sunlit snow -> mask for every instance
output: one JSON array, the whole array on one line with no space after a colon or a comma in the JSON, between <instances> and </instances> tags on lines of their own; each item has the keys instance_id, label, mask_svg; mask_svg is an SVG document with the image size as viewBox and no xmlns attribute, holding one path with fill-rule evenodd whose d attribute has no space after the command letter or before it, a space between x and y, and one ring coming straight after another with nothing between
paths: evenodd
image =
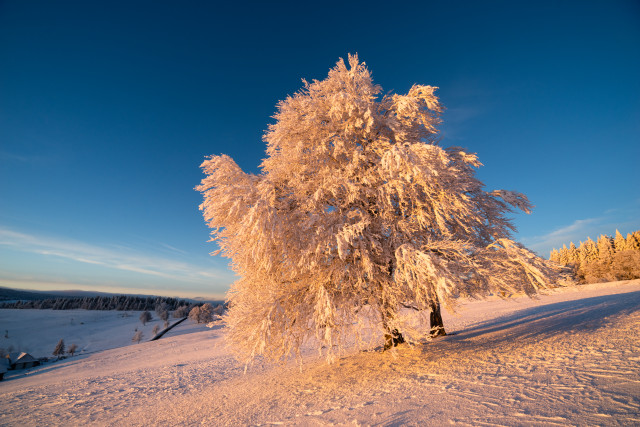
<instances>
[{"instance_id":1,"label":"sunlit snow","mask_svg":"<svg viewBox=\"0 0 640 427\"><path fill-rule=\"evenodd\" d=\"M221 323L209 328L186 321L160 340L135 344L130 342L139 312L124 320L119 312L0 310L0 322L11 336L48 343L47 347L30 349L37 358L52 349L60 338L85 344L86 353L24 371L9 371L0 385L0 425L270 425L441 425L445 423L519 425L631 425L640 423L640 280L560 288L535 300L524 297L507 300L472 301L462 305L457 315L443 312L448 331L456 334L409 346L405 344L386 352L353 350L330 365L309 347L304 350L305 363L301 371L295 360L285 364L265 364L259 360L243 375L244 366L233 358L223 344L227 330ZM90 339L78 331L102 330Z\"/></svg>"}]
</instances>

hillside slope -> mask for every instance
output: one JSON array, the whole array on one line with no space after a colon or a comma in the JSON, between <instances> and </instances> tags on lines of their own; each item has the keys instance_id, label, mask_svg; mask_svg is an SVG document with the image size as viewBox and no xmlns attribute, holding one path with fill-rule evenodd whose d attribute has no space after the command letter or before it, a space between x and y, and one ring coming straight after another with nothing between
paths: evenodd
<instances>
[{"instance_id":1,"label":"hillside slope","mask_svg":"<svg viewBox=\"0 0 640 427\"><path fill-rule=\"evenodd\" d=\"M640 424L640 280L563 288L538 299L471 301L456 315L444 313L445 326L456 334L412 347L402 346L391 352L353 352L331 365L310 354L301 372L294 362L282 365L256 364L243 375L243 368L224 347L224 327L208 329L186 324L184 332L155 341L105 351L48 365L0 384L0 425L156 425L163 424L202 425L276 424L295 425L438 425L451 422L464 424L623 425Z\"/></svg>"}]
</instances>

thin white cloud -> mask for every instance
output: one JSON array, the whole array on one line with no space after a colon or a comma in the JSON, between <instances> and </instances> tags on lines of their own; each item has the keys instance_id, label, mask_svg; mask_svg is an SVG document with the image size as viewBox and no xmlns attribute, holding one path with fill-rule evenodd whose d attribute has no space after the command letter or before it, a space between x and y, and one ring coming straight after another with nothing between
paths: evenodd
<instances>
[{"instance_id":1,"label":"thin white cloud","mask_svg":"<svg viewBox=\"0 0 640 427\"><path fill-rule=\"evenodd\" d=\"M173 278L173 276L164 273L159 271L151 270L147 268L142 268L138 266L132 265L119 264L112 267L122 270L138 273L166 278Z\"/></svg>"},{"instance_id":2,"label":"thin white cloud","mask_svg":"<svg viewBox=\"0 0 640 427\"><path fill-rule=\"evenodd\" d=\"M602 222L602 218L589 218L585 219L580 219L567 226L561 227L543 235L530 238L523 238L522 241L527 247L546 257L552 248L560 248L564 244L568 245L570 241L578 244L578 241L585 240L589 234L596 226Z\"/></svg>"},{"instance_id":3,"label":"thin white cloud","mask_svg":"<svg viewBox=\"0 0 640 427\"><path fill-rule=\"evenodd\" d=\"M463 123L484 113L484 109L481 107L470 106L464 106L448 108L443 115L446 116L447 122L458 125Z\"/></svg>"},{"instance_id":4,"label":"thin white cloud","mask_svg":"<svg viewBox=\"0 0 640 427\"><path fill-rule=\"evenodd\" d=\"M97 260L92 260L84 258L77 258L74 260L81 262L89 264L100 265L106 265L102 262L96 261Z\"/></svg>"},{"instance_id":5,"label":"thin white cloud","mask_svg":"<svg viewBox=\"0 0 640 427\"><path fill-rule=\"evenodd\" d=\"M640 226L640 222L637 208L634 207L626 208L607 209L601 216L592 218L580 219L566 226L558 228L548 233L539 236L531 237L523 237L521 240L526 246L541 255L547 257L553 248L559 249L564 245L569 245L572 241L576 246L581 242L586 241L589 237L593 240L597 240L600 235L607 235L612 236L617 229L623 234L637 230Z\"/></svg>"},{"instance_id":6,"label":"thin white cloud","mask_svg":"<svg viewBox=\"0 0 640 427\"><path fill-rule=\"evenodd\" d=\"M187 252L180 249L174 247L168 244L164 243L160 243L161 246L170 250L174 252L176 252L180 254L185 255L187 254Z\"/></svg>"},{"instance_id":7,"label":"thin white cloud","mask_svg":"<svg viewBox=\"0 0 640 427\"><path fill-rule=\"evenodd\" d=\"M599 218L590 218L588 219L583 219L574 221L571 225L564 227L558 229L553 231L545 236L548 239L565 238L565 237L574 235L578 232L583 232L591 224L598 222Z\"/></svg>"},{"instance_id":8,"label":"thin white cloud","mask_svg":"<svg viewBox=\"0 0 640 427\"><path fill-rule=\"evenodd\" d=\"M466 106L447 108L443 114L443 123L440 128L442 136L446 139L454 141L465 140L460 134L464 134L464 127L465 123L474 118L481 115L485 112L485 108L468 105Z\"/></svg>"},{"instance_id":9,"label":"thin white cloud","mask_svg":"<svg viewBox=\"0 0 640 427\"><path fill-rule=\"evenodd\" d=\"M0 151L0 160L7 161L11 161L28 162L32 161L32 158L11 153L3 151Z\"/></svg>"},{"instance_id":10,"label":"thin white cloud","mask_svg":"<svg viewBox=\"0 0 640 427\"><path fill-rule=\"evenodd\" d=\"M86 264L99 265L104 267L172 280L179 282L190 282L196 284L210 284L212 279L222 283L230 283L233 279L233 273L225 269L207 268L162 257L149 256L129 250L115 250L66 239L36 236L11 230L4 228L0 228L0 245L8 246L19 251L59 257Z\"/></svg>"}]
</instances>

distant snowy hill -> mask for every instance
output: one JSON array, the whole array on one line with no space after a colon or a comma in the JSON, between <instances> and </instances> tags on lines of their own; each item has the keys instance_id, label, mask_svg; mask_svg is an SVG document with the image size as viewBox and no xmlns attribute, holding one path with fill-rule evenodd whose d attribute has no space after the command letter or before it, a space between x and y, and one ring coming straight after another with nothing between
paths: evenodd
<instances>
[{"instance_id":1,"label":"distant snowy hill","mask_svg":"<svg viewBox=\"0 0 640 427\"><path fill-rule=\"evenodd\" d=\"M90 320L83 325L71 325L68 318L32 318L19 316L54 311L6 310L15 317L9 335L32 334L39 340L51 336L53 346L62 335L100 329L98 336L121 347L100 350L96 340L92 351L26 371L10 371L0 385L0 425L325 425L446 425L640 425L640 279L559 289L537 299L471 301L463 304L457 314L443 312L445 324L452 335L386 352L353 350L331 365L306 349L301 370L295 361L276 365L257 362L244 374L244 366L233 358L225 346L225 327L219 324L209 328L186 321L161 340L134 344L130 341L137 317L119 319L114 316Z\"/></svg>"},{"instance_id":2,"label":"distant snowy hill","mask_svg":"<svg viewBox=\"0 0 640 427\"><path fill-rule=\"evenodd\" d=\"M49 293L34 291L29 291L17 289L8 288L4 287L0 287L0 302L4 301L23 300L42 300L51 298L55 298L59 296L53 293Z\"/></svg>"},{"instance_id":3,"label":"distant snowy hill","mask_svg":"<svg viewBox=\"0 0 640 427\"><path fill-rule=\"evenodd\" d=\"M157 295L137 294L131 294L113 293L93 291L73 290L58 290L46 291L28 290L4 287L0 287L0 301L11 300L40 300L56 298L78 298L102 296L103 297L109 297L122 295L138 297L154 297ZM195 298L180 298L182 299L191 300L195 302L219 302L217 301L200 297Z\"/></svg>"}]
</instances>

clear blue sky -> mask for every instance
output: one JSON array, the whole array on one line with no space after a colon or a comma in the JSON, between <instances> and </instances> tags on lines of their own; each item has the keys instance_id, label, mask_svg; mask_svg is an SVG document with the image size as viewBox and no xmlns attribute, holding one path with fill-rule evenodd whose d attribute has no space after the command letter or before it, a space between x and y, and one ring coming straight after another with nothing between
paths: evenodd
<instances>
[{"instance_id":1,"label":"clear blue sky","mask_svg":"<svg viewBox=\"0 0 640 427\"><path fill-rule=\"evenodd\" d=\"M480 1L360 2L235 2L68 2L0 0L0 286L39 289L89 289L187 296L221 296L234 279L225 259L208 256L214 248L198 208L202 196L193 190L202 177L199 166L206 155L227 153L246 171L255 172L266 148L261 139L278 101L301 88L301 79L323 79L339 58L357 52L386 91L406 92L413 83L435 85L445 107L442 145L459 145L477 153L484 166L477 172L489 190L501 188L524 192L537 207L531 215L516 215L517 239L544 256L562 243L640 229L640 3L636 1Z\"/></svg>"}]
</instances>

